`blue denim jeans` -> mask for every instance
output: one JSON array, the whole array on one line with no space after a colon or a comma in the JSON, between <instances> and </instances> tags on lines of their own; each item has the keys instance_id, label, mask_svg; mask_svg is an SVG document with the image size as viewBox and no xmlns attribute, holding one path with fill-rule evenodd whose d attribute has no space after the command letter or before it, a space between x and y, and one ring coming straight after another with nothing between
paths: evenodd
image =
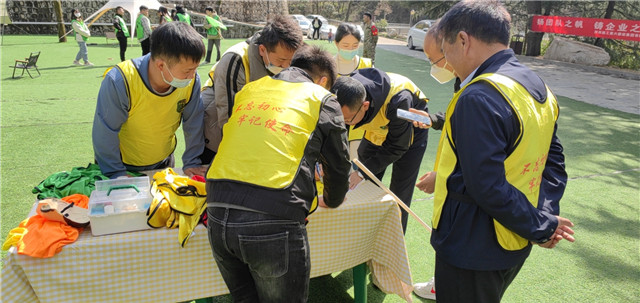
<instances>
[{"instance_id":1,"label":"blue denim jeans","mask_svg":"<svg viewBox=\"0 0 640 303\"><path fill-rule=\"evenodd\" d=\"M75 60L78 61L82 58L86 64L87 61L88 63L88 51L87 47L86 42L82 41L84 42L77 42L79 47L79 50L76 56Z\"/></svg>"},{"instance_id":2,"label":"blue denim jeans","mask_svg":"<svg viewBox=\"0 0 640 303\"><path fill-rule=\"evenodd\" d=\"M297 222L266 214L256 212L218 207L208 207L208 234L214 257L221 274L235 302L278 302L307 302L310 273L310 256L306 228L303 223Z\"/></svg>"}]
</instances>

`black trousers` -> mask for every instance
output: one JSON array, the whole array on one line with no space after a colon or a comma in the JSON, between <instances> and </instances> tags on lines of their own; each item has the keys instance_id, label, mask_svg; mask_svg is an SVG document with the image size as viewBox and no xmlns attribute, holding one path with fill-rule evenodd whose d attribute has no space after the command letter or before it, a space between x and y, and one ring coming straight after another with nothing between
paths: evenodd
<instances>
[{"instance_id":1,"label":"black trousers","mask_svg":"<svg viewBox=\"0 0 640 303\"><path fill-rule=\"evenodd\" d=\"M140 42L142 50L142 57L150 52L150 38L148 38Z\"/></svg>"},{"instance_id":2,"label":"black trousers","mask_svg":"<svg viewBox=\"0 0 640 303\"><path fill-rule=\"evenodd\" d=\"M411 147L397 160L392 165L392 174L389 189L408 206L410 206L417 178L419 173L420 165L426 150L427 142L427 134L426 134L413 143ZM358 149L358 159L365 159L373 157L377 154L380 147L373 144L367 140L363 138ZM406 232L408 213L402 209L401 217L403 232ZM375 175L378 179L382 180L386 169Z\"/></svg>"},{"instance_id":3,"label":"black trousers","mask_svg":"<svg viewBox=\"0 0 640 303\"><path fill-rule=\"evenodd\" d=\"M118 36L117 38L119 43L120 51L120 57L121 61L125 61L125 54L127 47L128 38L123 36Z\"/></svg>"},{"instance_id":4,"label":"black trousers","mask_svg":"<svg viewBox=\"0 0 640 303\"><path fill-rule=\"evenodd\" d=\"M524 262L505 270L483 271L462 269L451 265L445 262L436 254L435 274L437 302L443 302L447 303L451 302L470 303L476 302L487 303L495 303L500 301L508 287L514 279L522 267Z\"/></svg>"},{"instance_id":5,"label":"black trousers","mask_svg":"<svg viewBox=\"0 0 640 303\"><path fill-rule=\"evenodd\" d=\"M319 39L320 37L320 28L315 28L313 29L312 38L315 39Z\"/></svg>"}]
</instances>

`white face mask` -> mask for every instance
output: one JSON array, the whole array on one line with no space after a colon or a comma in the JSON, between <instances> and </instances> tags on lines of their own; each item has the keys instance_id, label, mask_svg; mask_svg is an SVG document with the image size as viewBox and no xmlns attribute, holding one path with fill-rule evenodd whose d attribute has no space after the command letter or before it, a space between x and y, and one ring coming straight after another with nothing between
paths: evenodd
<instances>
[{"instance_id":1,"label":"white face mask","mask_svg":"<svg viewBox=\"0 0 640 303\"><path fill-rule=\"evenodd\" d=\"M77 18L81 17L81 13L80 12L76 12L75 14L74 12L75 17Z\"/></svg>"},{"instance_id":2,"label":"white face mask","mask_svg":"<svg viewBox=\"0 0 640 303\"><path fill-rule=\"evenodd\" d=\"M167 81L164 76L162 71L161 70L161 75L163 79L163 81L167 84L177 88L182 88L187 87L190 83L192 79L180 79L173 76L171 72L167 66L167 70L173 79L171 82Z\"/></svg>"},{"instance_id":3,"label":"white face mask","mask_svg":"<svg viewBox=\"0 0 640 303\"><path fill-rule=\"evenodd\" d=\"M446 68L447 63L445 63L445 64L442 68L436 65L435 64L431 66L430 75L437 81L441 84L447 83L448 82L455 78L455 77L454 73L447 69Z\"/></svg>"},{"instance_id":4,"label":"white face mask","mask_svg":"<svg viewBox=\"0 0 640 303\"><path fill-rule=\"evenodd\" d=\"M268 62L268 65L265 65L265 68L274 75L275 75L282 71L283 69L282 67L273 65L270 61L269 56L268 58L268 53L266 53L266 57Z\"/></svg>"}]
</instances>

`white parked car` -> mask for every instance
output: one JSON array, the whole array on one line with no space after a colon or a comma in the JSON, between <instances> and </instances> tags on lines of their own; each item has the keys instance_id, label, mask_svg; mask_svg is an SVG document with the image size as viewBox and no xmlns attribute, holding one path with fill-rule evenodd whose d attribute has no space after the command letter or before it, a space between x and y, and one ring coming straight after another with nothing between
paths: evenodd
<instances>
[{"instance_id":1,"label":"white parked car","mask_svg":"<svg viewBox=\"0 0 640 303\"><path fill-rule=\"evenodd\" d=\"M292 14L294 15L290 15L293 19L297 21L302 31L303 35L306 35L309 27L311 23L305 16L296 14Z\"/></svg>"},{"instance_id":2,"label":"white parked car","mask_svg":"<svg viewBox=\"0 0 640 303\"><path fill-rule=\"evenodd\" d=\"M407 37L407 45L409 49L414 49L417 47L422 49L426 33L431 26L436 20L421 20L409 29Z\"/></svg>"}]
</instances>

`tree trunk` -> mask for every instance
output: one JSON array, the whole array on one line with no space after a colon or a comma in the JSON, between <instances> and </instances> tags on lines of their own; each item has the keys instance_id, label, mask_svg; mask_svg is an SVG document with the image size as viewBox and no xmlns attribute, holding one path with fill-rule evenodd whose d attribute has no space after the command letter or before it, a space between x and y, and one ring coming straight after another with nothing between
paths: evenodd
<instances>
[{"instance_id":1,"label":"tree trunk","mask_svg":"<svg viewBox=\"0 0 640 303\"><path fill-rule=\"evenodd\" d=\"M352 2L353 1L348 1L347 9L346 10L346 14L344 20L345 22L349 22L349 17L351 12Z\"/></svg>"},{"instance_id":2,"label":"tree trunk","mask_svg":"<svg viewBox=\"0 0 640 303\"><path fill-rule=\"evenodd\" d=\"M616 1L608 1L608 5L605 12L604 19L611 19L612 15L614 11L614 6L615 8ZM604 48L604 40L600 38L597 38L594 43L594 45L600 47Z\"/></svg>"},{"instance_id":3,"label":"tree trunk","mask_svg":"<svg viewBox=\"0 0 640 303\"><path fill-rule=\"evenodd\" d=\"M525 35L525 56L539 56L541 52L541 44L544 34L543 32L538 32L528 31ZM542 1L526 1L527 13L530 15L540 15L542 12ZM530 29L532 24L533 16L530 16L527 25L527 29Z\"/></svg>"},{"instance_id":4,"label":"tree trunk","mask_svg":"<svg viewBox=\"0 0 640 303\"><path fill-rule=\"evenodd\" d=\"M57 26L59 41L60 42L66 42L67 40L65 35L66 31L64 23L62 9L60 0L56 0L55 2L54 0L54 10L56 15L56 19L58 23Z\"/></svg>"}]
</instances>

